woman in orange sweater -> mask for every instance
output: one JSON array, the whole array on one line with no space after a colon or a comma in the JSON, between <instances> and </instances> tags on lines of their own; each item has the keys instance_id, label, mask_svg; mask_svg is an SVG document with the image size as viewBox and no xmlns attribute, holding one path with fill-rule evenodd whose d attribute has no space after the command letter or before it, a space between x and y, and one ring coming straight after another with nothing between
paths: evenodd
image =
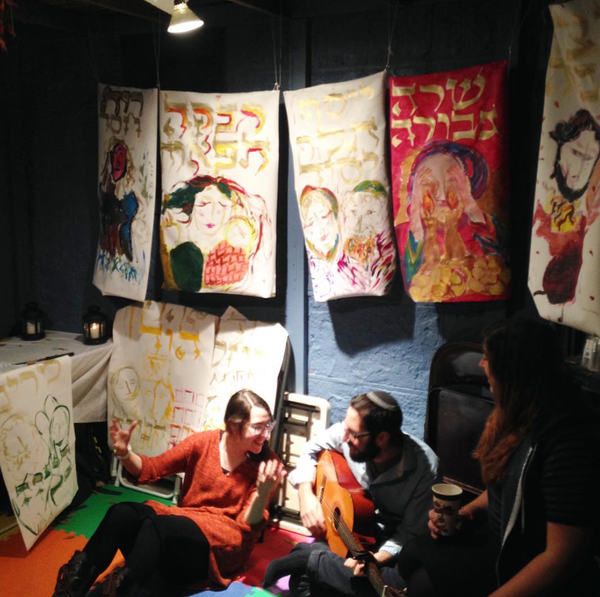
<instances>
[{"instance_id":1,"label":"woman in orange sweater","mask_svg":"<svg viewBox=\"0 0 600 597\"><path fill-rule=\"evenodd\" d=\"M109 581L110 595L127 596L164 597L176 594L192 583L199 589L224 589L241 572L268 517L267 507L276 488L285 475L283 465L267 444L274 423L268 404L251 390L240 390L230 398L225 413L225 429L195 433L161 455L151 458L133 453L129 443L136 421L127 430L121 429L114 420L109 428L115 454L129 473L143 483L181 472L185 473L179 506L166 506L152 500L143 504L125 502L112 506L82 552L78 551L69 562L61 567L53 597L84 597L95 580L110 564L119 548L125 557L126 566L113 573Z\"/></svg>"}]
</instances>

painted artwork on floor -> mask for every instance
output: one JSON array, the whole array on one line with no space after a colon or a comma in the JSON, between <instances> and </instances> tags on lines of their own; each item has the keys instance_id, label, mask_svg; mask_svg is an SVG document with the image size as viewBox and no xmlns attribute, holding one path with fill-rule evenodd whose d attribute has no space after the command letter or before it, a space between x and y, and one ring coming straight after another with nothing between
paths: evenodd
<instances>
[{"instance_id":1,"label":"painted artwork on floor","mask_svg":"<svg viewBox=\"0 0 600 597\"><path fill-rule=\"evenodd\" d=\"M115 418L122 427L129 427L134 420L139 422L132 436L131 444L134 451L149 456L160 454L192 433L201 429L209 386L217 317L179 305L147 301L143 306L129 306L117 311L113 328L114 347L109 366L108 393L108 420Z\"/></svg>"},{"instance_id":2,"label":"painted artwork on floor","mask_svg":"<svg viewBox=\"0 0 600 597\"><path fill-rule=\"evenodd\" d=\"M30 549L50 524L72 501L78 489L76 470L75 441L72 408L71 367L70 358L66 356L42 362L0 374L0 464L4 481L26 548Z\"/></svg>"},{"instance_id":3,"label":"painted artwork on floor","mask_svg":"<svg viewBox=\"0 0 600 597\"><path fill-rule=\"evenodd\" d=\"M573 2L549 6L555 28L546 79L546 89L536 186L528 284L539 313L542 317L600 337L600 121L600 2L592 0L577 0Z\"/></svg>"},{"instance_id":4,"label":"painted artwork on floor","mask_svg":"<svg viewBox=\"0 0 600 597\"><path fill-rule=\"evenodd\" d=\"M165 289L183 290L196 293L224 293L271 297L275 295L275 258L277 193L279 150L278 132L279 92L259 92L239 94L205 94L186 92L160 91L160 125L162 166L161 249Z\"/></svg>"},{"instance_id":5,"label":"painted artwork on floor","mask_svg":"<svg viewBox=\"0 0 600 597\"><path fill-rule=\"evenodd\" d=\"M158 93L156 89L145 90L104 85L99 85L99 118L98 122L100 229L93 282L104 295L113 295L141 301L145 299L148 282L155 208L157 137L157 101Z\"/></svg>"},{"instance_id":6,"label":"painted artwork on floor","mask_svg":"<svg viewBox=\"0 0 600 597\"><path fill-rule=\"evenodd\" d=\"M394 276L396 257L391 220L391 204L385 157L385 81L384 72L372 76L343 83L328 84L284 93L289 125L294 167L295 185L312 283L314 299L319 302L345 297L360 296L381 296L389 291Z\"/></svg>"},{"instance_id":7,"label":"painted artwork on floor","mask_svg":"<svg viewBox=\"0 0 600 597\"><path fill-rule=\"evenodd\" d=\"M288 334L284 327L277 323L266 323L249 320L230 306L220 319L214 348L209 395L207 403L204 429L222 428L225 408L231 395L241 389L249 389L254 391L268 403L274 414L275 410L279 373L283 362L287 344Z\"/></svg>"},{"instance_id":8,"label":"painted artwork on floor","mask_svg":"<svg viewBox=\"0 0 600 597\"><path fill-rule=\"evenodd\" d=\"M506 107L506 60L450 72L390 79L390 130L394 221L405 290L415 302L459 302L500 300L508 298L511 289L508 259L508 125Z\"/></svg>"}]
</instances>

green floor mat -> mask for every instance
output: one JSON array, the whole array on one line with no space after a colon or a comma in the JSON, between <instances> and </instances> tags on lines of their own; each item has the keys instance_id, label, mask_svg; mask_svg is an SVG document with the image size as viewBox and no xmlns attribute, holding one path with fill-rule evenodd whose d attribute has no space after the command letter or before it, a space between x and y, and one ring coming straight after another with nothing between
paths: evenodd
<instances>
[{"instance_id":1,"label":"green floor mat","mask_svg":"<svg viewBox=\"0 0 600 597\"><path fill-rule=\"evenodd\" d=\"M121 486L117 487L108 484L97 488L83 504L58 520L54 528L65 532L83 536L89 539L100 523L109 507L114 504L127 501L136 502L143 502L149 500L154 500L170 506L172 501L153 496Z\"/></svg>"}]
</instances>

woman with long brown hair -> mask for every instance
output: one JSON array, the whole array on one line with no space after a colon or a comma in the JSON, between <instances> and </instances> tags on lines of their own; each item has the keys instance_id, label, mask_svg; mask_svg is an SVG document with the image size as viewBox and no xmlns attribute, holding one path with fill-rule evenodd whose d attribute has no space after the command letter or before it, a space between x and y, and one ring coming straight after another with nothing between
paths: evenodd
<instances>
[{"instance_id":1,"label":"woman with long brown hair","mask_svg":"<svg viewBox=\"0 0 600 597\"><path fill-rule=\"evenodd\" d=\"M600 490L599 428L597 414L583 398L579 389L571 381L559 352L553 328L540 320L509 320L493 326L485 335L481 365L487 376L495 404L475 452L487 490L459 511L462 527L454 537L441 539L434 511L430 513L429 529L432 537L421 537L405 547L399 558L399 572L407 580L409 597L444 595L508 597L512 596L549 595L598 596L600 589L600 573L593 557L594 536L599 520L596 503Z\"/></svg>"},{"instance_id":2,"label":"woman with long brown hair","mask_svg":"<svg viewBox=\"0 0 600 597\"><path fill-rule=\"evenodd\" d=\"M144 484L180 472L186 473L178 506L166 506L155 501L143 503L123 502L111 507L83 551L77 551L68 563L61 567L53 597L84 597L95 580L110 564L119 549L125 557L125 566L113 573L103 594L133 597L165 597L177 595L184 587L223 589L241 572L268 517L267 507L275 489L285 474L283 465L267 443L274 424L269 406L261 397L249 390L240 390L230 398L224 415L225 429L194 433L171 449L155 458L132 453L129 441L137 422L125 431L115 421L109 426L115 454L129 474Z\"/></svg>"}]
</instances>

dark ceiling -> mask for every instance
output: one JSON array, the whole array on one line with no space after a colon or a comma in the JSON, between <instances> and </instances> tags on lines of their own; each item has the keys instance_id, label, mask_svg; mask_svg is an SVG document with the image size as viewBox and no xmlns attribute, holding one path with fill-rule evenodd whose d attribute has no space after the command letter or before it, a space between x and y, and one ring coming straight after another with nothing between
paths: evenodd
<instances>
[{"instance_id":1,"label":"dark ceiling","mask_svg":"<svg viewBox=\"0 0 600 597\"><path fill-rule=\"evenodd\" d=\"M15 23L22 22L65 30L78 31L92 23L102 27L110 27L114 33L138 33L153 27L152 23L163 23L166 29L169 19L169 14L143 0L14 0L19 6L13 10ZM417 4L438 3L453 0L189 0L188 5L205 23L209 27L220 27L234 24L254 22L271 18L296 19L331 16L338 14L371 10L388 10L397 4L405 6Z\"/></svg>"}]
</instances>

